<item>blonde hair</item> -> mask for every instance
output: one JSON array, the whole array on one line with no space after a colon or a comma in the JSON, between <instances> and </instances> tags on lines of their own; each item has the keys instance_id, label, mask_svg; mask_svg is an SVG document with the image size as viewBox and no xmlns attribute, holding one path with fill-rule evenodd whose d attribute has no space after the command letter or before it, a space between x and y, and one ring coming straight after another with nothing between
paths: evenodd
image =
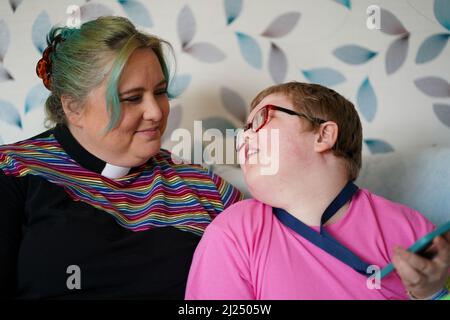
<instances>
[{"instance_id":1,"label":"blonde hair","mask_svg":"<svg viewBox=\"0 0 450 320\"><path fill-rule=\"evenodd\" d=\"M151 48L156 55L158 59L167 82L170 76L163 50L163 44L172 50L169 43L154 36L140 32L135 27L129 20L123 17L111 16L105 16L82 24L79 29L64 27L53 27L47 37L48 46L52 45L59 35L62 40L51 54L51 94L46 101L47 123L66 123L66 118L61 101L61 95L66 94L82 105L90 91L101 83L110 68L110 74L108 79L106 95L106 105L111 120L106 129L110 130L116 126L121 114L120 102L117 90L120 76L128 59L135 49L143 47ZM113 57L112 66L108 63Z\"/></svg>"}]
</instances>

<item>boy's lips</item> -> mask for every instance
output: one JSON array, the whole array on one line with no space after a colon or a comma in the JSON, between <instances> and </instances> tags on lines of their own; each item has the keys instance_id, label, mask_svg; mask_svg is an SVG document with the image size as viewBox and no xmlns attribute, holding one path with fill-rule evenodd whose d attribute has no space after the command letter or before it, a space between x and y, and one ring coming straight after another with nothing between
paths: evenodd
<instances>
[{"instance_id":1,"label":"boy's lips","mask_svg":"<svg viewBox=\"0 0 450 320\"><path fill-rule=\"evenodd\" d=\"M257 154L259 151L259 149L255 148L250 148L246 149L246 158L247 158L252 155L255 154Z\"/></svg>"}]
</instances>

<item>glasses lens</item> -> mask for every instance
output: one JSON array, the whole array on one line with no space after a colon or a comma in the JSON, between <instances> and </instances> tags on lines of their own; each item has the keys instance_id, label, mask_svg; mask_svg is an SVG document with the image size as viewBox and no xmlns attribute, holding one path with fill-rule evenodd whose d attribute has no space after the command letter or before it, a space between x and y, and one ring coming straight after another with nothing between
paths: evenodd
<instances>
[{"instance_id":1,"label":"glasses lens","mask_svg":"<svg viewBox=\"0 0 450 320\"><path fill-rule=\"evenodd\" d=\"M254 132L256 132L264 125L267 115L267 108L263 108L257 112L254 117L252 123L252 128Z\"/></svg>"},{"instance_id":2,"label":"glasses lens","mask_svg":"<svg viewBox=\"0 0 450 320\"><path fill-rule=\"evenodd\" d=\"M244 134L244 130L242 129L238 129L237 133L235 137L235 145L236 151L240 151L240 150L243 146L245 141Z\"/></svg>"}]
</instances>

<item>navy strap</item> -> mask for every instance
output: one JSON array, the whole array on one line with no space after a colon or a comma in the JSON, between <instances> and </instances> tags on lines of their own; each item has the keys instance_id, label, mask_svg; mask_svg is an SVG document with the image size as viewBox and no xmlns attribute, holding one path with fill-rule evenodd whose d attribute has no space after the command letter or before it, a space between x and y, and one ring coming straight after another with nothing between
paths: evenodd
<instances>
[{"instance_id":1,"label":"navy strap","mask_svg":"<svg viewBox=\"0 0 450 320\"><path fill-rule=\"evenodd\" d=\"M348 182L346 185L326 209L323 214L321 218L321 234L322 232L322 228L325 223L343 206L348 202L359 189L353 182Z\"/></svg>"},{"instance_id":2,"label":"navy strap","mask_svg":"<svg viewBox=\"0 0 450 320\"><path fill-rule=\"evenodd\" d=\"M365 275L369 275L367 272L369 266L370 265L363 261L350 250L340 243L325 230L323 229L323 225L346 203L347 203L358 190L358 187L350 181L347 184L327 208L321 218L320 232L316 232L316 231L293 216L283 209L277 208L273 208L273 211L279 221L309 241L335 257L344 263L348 265L358 272Z\"/></svg>"}]
</instances>

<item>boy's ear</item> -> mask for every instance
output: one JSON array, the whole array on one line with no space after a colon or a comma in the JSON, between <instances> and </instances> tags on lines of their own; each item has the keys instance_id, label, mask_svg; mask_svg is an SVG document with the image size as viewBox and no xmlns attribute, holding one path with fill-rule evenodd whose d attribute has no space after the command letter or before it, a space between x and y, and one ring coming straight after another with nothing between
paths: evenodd
<instances>
[{"instance_id":1,"label":"boy's ear","mask_svg":"<svg viewBox=\"0 0 450 320\"><path fill-rule=\"evenodd\" d=\"M338 125L332 121L328 121L322 124L321 124L316 134L315 133L314 150L317 152L323 152L329 150L331 150L337 141L338 135L338 130L339 132Z\"/></svg>"},{"instance_id":2,"label":"boy's ear","mask_svg":"<svg viewBox=\"0 0 450 320\"><path fill-rule=\"evenodd\" d=\"M82 126L83 110L75 100L71 97L69 95L63 94L61 97L61 103L68 122L70 124L77 127L81 127Z\"/></svg>"}]
</instances>

